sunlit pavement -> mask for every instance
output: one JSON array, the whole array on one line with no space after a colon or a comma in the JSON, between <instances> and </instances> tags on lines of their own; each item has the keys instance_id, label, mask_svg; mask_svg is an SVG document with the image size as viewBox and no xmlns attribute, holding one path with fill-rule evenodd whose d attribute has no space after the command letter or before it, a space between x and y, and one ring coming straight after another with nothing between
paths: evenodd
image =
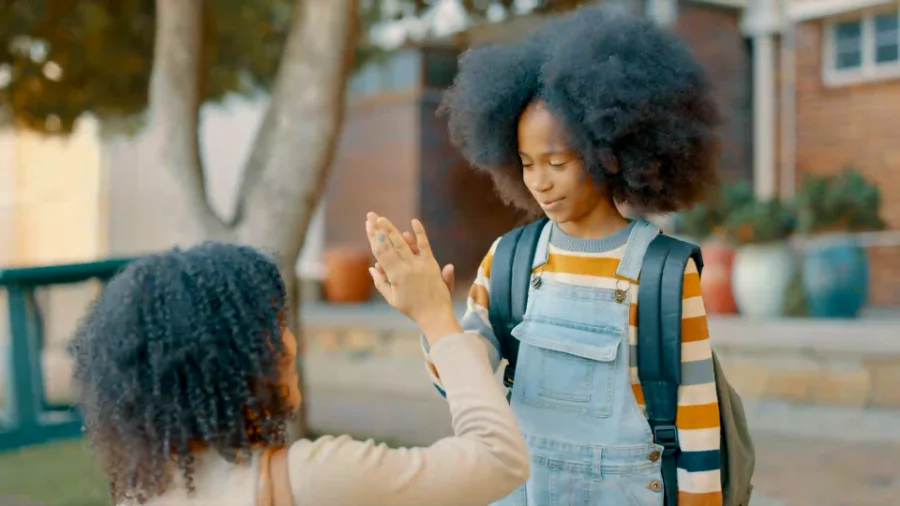
<instances>
[{"instance_id":1,"label":"sunlit pavement","mask_svg":"<svg viewBox=\"0 0 900 506\"><path fill-rule=\"evenodd\" d=\"M766 495L759 498L763 502L751 501L751 506L889 506L897 504L900 496L900 443L845 442L816 438L807 438L762 434L755 437L758 459L755 482L757 490Z\"/></svg>"},{"instance_id":2,"label":"sunlit pavement","mask_svg":"<svg viewBox=\"0 0 900 506\"><path fill-rule=\"evenodd\" d=\"M768 496L761 492L756 491L751 499L749 506L790 506L785 502Z\"/></svg>"},{"instance_id":3,"label":"sunlit pavement","mask_svg":"<svg viewBox=\"0 0 900 506\"><path fill-rule=\"evenodd\" d=\"M841 441L828 437L804 437L795 431L790 435L777 435L766 431L753 435L758 458L754 482L755 489L750 506L893 506L900 495L900 442L878 442L878 433L855 441ZM327 422L328 432L352 434L363 437L384 437L391 433L405 434L403 443L426 444L451 433L444 404L405 399L336 393L316 396L311 407L311 422ZM895 427L880 427L876 430L899 430ZM397 412L404 412L407 416L397 417ZM891 439L886 434L882 441Z\"/></svg>"}]
</instances>

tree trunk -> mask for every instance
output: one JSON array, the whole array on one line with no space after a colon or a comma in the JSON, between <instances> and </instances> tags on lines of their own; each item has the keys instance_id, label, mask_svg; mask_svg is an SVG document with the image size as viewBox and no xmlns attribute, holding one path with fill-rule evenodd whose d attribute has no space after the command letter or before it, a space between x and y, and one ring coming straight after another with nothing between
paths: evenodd
<instances>
[{"instance_id":1,"label":"tree trunk","mask_svg":"<svg viewBox=\"0 0 900 506\"><path fill-rule=\"evenodd\" d=\"M242 180L234 222L226 226L213 212L207 201L198 140L198 117L201 100L201 83L203 0L157 0L157 27L154 65L150 94L151 125L159 144L160 161L169 169L178 192L179 208L172 212L185 213L176 223L185 223L182 234L194 239L235 240L274 252L279 256L279 266L288 289L290 324L298 338L298 371L302 380L302 353L305 347L298 321L299 302L295 268L309 224L320 199L332 160L344 114L344 92L358 36L358 0L296 0L290 30L271 94L271 100L256 138ZM292 439L305 435L305 400L295 427L289 432Z\"/></svg>"},{"instance_id":2,"label":"tree trunk","mask_svg":"<svg viewBox=\"0 0 900 506\"><path fill-rule=\"evenodd\" d=\"M307 229L320 198L332 159L344 113L344 87L351 65L358 32L357 0L300 0L296 7L283 58L272 91L272 99L250 156L240 191L237 213L241 240L254 244L279 247L279 252L297 261Z\"/></svg>"},{"instance_id":3,"label":"tree trunk","mask_svg":"<svg viewBox=\"0 0 900 506\"><path fill-rule=\"evenodd\" d=\"M290 322L298 341L298 374L303 379L301 360L305 350L305 340L299 325L299 301L295 269L309 225L322 194L338 139L344 113L345 82L350 71L358 34L357 0L299 0L295 6L292 24L272 93L272 100L265 116L245 170L237 211L240 241L275 250L281 255L281 269L290 297ZM290 435L293 440L306 434L305 417L308 403L304 402Z\"/></svg>"},{"instance_id":4,"label":"tree trunk","mask_svg":"<svg viewBox=\"0 0 900 506\"><path fill-rule=\"evenodd\" d=\"M149 116L148 133L158 155L159 164L172 194L159 196L158 202L163 203L158 210L175 229L171 242L180 244L205 239L225 240L232 235L210 207L206 198L204 176L199 151L199 108L202 102L200 84L201 78L204 0L157 0L157 12L154 59L149 91Z\"/></svg>"}]
</instances>

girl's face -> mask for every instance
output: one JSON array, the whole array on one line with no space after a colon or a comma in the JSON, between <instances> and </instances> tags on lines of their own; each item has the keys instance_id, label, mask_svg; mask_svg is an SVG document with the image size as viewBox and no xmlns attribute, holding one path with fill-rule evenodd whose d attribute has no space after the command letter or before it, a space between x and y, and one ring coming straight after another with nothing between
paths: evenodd
<instances>
[{"instance_id":1,"label":"girl's face","mask_svg":"<svg viewBox=\"0 0 900 506\"><path fill-rule=\"evenodd\" d=\"M535 101L524 110L519 120L517 132L519 152L523 168L523 180L532 195L550 219L561 225L568 222L576 223L584 220L601 203L607 202L605 196L590 179L585 170L581 158L565 143L563 125L550 113L541 101Z\"/></svg>"}]
</instances>

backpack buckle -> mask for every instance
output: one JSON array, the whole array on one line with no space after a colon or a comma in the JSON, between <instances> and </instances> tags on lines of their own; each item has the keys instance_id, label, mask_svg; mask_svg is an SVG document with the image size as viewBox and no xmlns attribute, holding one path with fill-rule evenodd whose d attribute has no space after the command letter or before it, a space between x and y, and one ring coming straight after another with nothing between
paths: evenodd
<instances>
[{"instance_id":1,"label":"backpack buckle","mask_svg":"<svg viewBox=\"0 0 900 506\"><path fill-rule=\"evenodd\" d=\"M504 386L510 389L513 387L515 373L515 369L511 365L507 364L504 371L503 378L503 382Z\"/></svg>"},{"instance_id":2,"label":"backpack buckle","mask_svg":"<svg viewBox=\"0 0 900 506\"><path fill-rule=\"evenodd\" d=\"M664 447L663 455L669 455L678 450L680 446L677 429L674 425L666 424L653 427L653 434L654 442L659 445Z\"/></svg>"}]
</instances>

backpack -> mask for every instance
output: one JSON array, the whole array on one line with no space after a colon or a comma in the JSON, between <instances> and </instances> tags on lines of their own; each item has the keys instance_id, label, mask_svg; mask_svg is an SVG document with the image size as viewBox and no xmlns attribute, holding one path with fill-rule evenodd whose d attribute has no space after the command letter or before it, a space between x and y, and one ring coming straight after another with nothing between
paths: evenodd
<instances>
[{"instance_id":1,"label":"backpack","mask_svg":"<svg viewBox=\"0 0 900 506\"><path fill-rule=\"evenodd\" d=\"M659 233L649 245L642 262L638 300L638 372L645 398L648 417L655 443L663 446L662 467L666 506L677 506L677 458L680 450L676 425L677 397L681 371L681 301L684 270L689 259L693 259L701 273L703 264L700 247ZM490 280L489 318L496 338L499 342L501 358L508 360L503 376L504 385L512 391L519 344L510 331L523 320L531 278L533 259L542 230L547 221L546 217L513 230L501 237L493 256ZM723 497L723 506L748 506L752 490L751 479L755 464L755 454L741 399L728 382L714 351L712 357L714 366L721 427L720 462Z\"/></svg>"}]
</instances>

